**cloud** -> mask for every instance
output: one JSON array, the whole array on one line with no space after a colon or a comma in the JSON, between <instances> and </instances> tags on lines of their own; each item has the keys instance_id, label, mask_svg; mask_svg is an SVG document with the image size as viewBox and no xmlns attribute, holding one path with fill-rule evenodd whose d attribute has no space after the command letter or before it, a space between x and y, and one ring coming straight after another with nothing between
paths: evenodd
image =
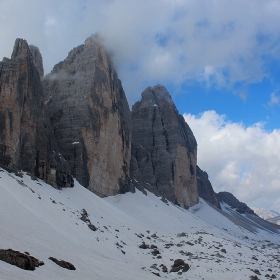
<instances>
[{"instance_id":1,"label":"cloud","mask_svg":"<svg viewBox=\"0 0 280 280\"><path fill-rule=\"evenodd\" d=\"M213 111L207 111L197 116L189 114L184 114L184 118L191 128L198 142L198 165L209 174L209 178L216 192L223 191L228 191L234 194L240 200L252 206L262 207L268 209L280 210L279 198L280 188L280 174L279 170L280 162L280 130L274 130L271 132L264 131L262 123L257 123L251 126L246 127L241 123L234 123L227 119L226 115L220 115Z\"/></svg>"},{"instance_id":2,"label":"cloud","mask_svg":"<svg viewBox=\"0 0 280 280\"><path fill-rule=\"evenodd\" d=\"M43 55L46 74L50 71L53 65L64 59L72 48L82 43L90 35L98 31L104 36L107 47L114 53L114 61L130 102L134 102L145 86L161 83L172 83L176 85L193 80L197 82L223 87L230 87L237 83L247 83L260 81L269 74L268 60L280 57L279 30L280 32L279 2L274 0L250 0L246 1L238 0L234 1L226 0L177 1L165 0L160 1L140 0L133 1L125 0L94 0L90 1L82 0L67 1L43 0L39 1L9 0L1 0L0 5L1 12L0 27L1 38L0 55L9 57L16 37L23 37L30 43L39 47Z\"/></svg>"},{"instance_id":3,"label":"cloud","mask_svg":"<svg viewBox=\"0 0 280 280\"><path fill-rule=\"evenodd\" d=\"M273 92L270 96L269 106L279 105L280 101L280 96L275 93L277 92Z\"/></svg>"}]
</instances>

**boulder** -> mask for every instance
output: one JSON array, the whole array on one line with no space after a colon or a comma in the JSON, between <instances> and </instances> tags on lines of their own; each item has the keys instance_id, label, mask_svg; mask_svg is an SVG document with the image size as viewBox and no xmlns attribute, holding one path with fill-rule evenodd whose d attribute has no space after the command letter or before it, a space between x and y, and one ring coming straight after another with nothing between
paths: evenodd
<instances>
[{"instance_id":1,"label":"boulder","mask_svg":"<svg viewBox=\"0 0 280 280\"><path fill-rule=\"evenodd\" d=\"M44 262L40 261L36 258L28 254L19 252L12 249L0 249L0 260L1 260L12 265L14 265L22 269L27 270L35 270L35 268L44 265Z\"/></svg>"}]
</instances>

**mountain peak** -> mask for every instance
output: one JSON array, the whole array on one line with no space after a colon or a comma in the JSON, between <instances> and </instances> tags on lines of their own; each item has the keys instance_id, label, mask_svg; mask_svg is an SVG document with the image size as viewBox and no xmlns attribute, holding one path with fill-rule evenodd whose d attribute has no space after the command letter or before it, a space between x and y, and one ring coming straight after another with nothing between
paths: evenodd
<instances>
[{"instance_id":1,"label":"mountain peak","mask_svg":"<svg viewBox=\"0 0 280 280\"><path fill-rule=\"evenodd\" d=\"M19 38L18 37L15 41L15 42L11 58L14 59L20 57L32 56L31 55L31 54L27 41L23 39Z\"/></svg>"},{"instance_id":2,"label":"mountain peak","mask_svg":"<svg viewBox=\"0 0 280 280\"><path fill-rule=\"evenodd\" d=\"M94 43L103 44L103 40L104 41L101 35L97 32L98 33L93 34L86 39L84 43L85 45L89 45Z\"/></svg>"},{"instance_id":3,"label":"mountain peak","mask_svg":"<svg viewBox=\"0 0 280 280\"><path fill-rule=\"evenodd\" d=\"M165 87L161 85L157 85L153 87L148 87L142 92L141 97L142 95L142 101L141 99L142 106L149 106L158 105L162 103L163 102L167 102L175 107L174 103L171 96Z\"/></svg>"}]
</instances>

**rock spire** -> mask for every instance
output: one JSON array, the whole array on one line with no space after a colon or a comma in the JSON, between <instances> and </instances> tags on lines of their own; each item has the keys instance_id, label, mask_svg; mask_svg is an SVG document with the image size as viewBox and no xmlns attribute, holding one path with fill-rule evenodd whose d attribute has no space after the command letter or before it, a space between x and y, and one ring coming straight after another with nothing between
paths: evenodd
<instances>
[{"instance_id":1,"label":"rock spire","mask_svg":"<svg viewBox=\"0 0 280 280\"><path fill-rule=\"evenodd\" d=\"M98 35L92 35L81 45L70 51L66 59L54 66L52 72L44 78L45 97L48 111L60 151L70 164L72 174L81 184L101 197L125 192L129 190L131 143L131 132L130 111L122 85L114 69L113 64Z\"/></svg>"},{"instance_id":2,"label":"rock spire","mask_svg":"<svg viewBox=\"0 0 280 280\"><path fill-rule=\"evenodd\" d=\"M56 141L45 109L41 80L37 69L33 62L33 57L26 40L20 39L16 39L11 59L5 58L0 63L0 166L14 172L21 170L29 172L33 176L40 178L57 188L73 186L73 181L68 164L58 151Z\"/></svg>"},{"instance_id":3,"label":"rock spire","mask_svg":"<svg viewBox=\"0 0 280 280\"><path fill-rule=\"evenodd\" d=\"M178 112L170 95L165 87L158 85L154 87L148 87L142 94L142 99L134 104L132 108L132 150L131 173L134 185L141 188L141 186L150 191L163 196L172 202L176 203L185 208L192 206L198 202L198 192L196 174L197 152L197 144L194 135L182 116Z\"/></svg>"}]
</instances>

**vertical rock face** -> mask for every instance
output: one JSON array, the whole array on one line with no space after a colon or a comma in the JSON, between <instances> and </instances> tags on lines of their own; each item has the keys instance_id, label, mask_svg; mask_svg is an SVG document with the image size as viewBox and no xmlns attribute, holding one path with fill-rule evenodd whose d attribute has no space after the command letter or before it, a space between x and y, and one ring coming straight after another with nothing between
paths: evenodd
<instances>
[{"instance_id":1,"label":"vertical rock face","mask_svg":"<svg viewBox=\"0 0 280 280\"><path fill-rule=\"evenodd\" d=\"M216 207L221 208L216 193L215 193L211 184L211 183L208 178L208 174L197 166L196 165L197 184L198 188L199 196Z\"/></svg>"},{"instance_id":2,"label":"vertical rock face","mask_svg":"<svg viewBox=\"0 0 280 280\"><path fill-rule=\"evenodd\" d=\"M133 184L143 185L147 189L157 194L162 195L172 202L177 203L181 206L187 208L198 203L198 194L196 174L197 150L197 144L194 135L182 116L178 112L170 96L165 87L159 85L154 87L149 87L143 92L141 101L135 103L132 109L132 164L131 172Z\"/></svg>"},{"instance_id":3,"label":"vertical rock face","mask_svg":"<svg viewBox=\"0 0 280 280\"><path fill-rule=\"evenodd\" d=\"M42 56L38 47L31 45L29 45L29 48L33 58L33 62L38 71L39 74L41 79L44 77L44 73L43 62Z\"/></svg>"},{"instance_id":4,"label":"vertical rock face","mask_svg":"<svg viewBox=\"0 0 280 280\"><path fill-rule=\"evenodd\" d=\"M115 71L112 63L98 36L94 35L86 40L84 44L73 49L65 60L55 65L51 73L44 78L45 95L48 111L60 151L71 166L71 172L81 184L100 196L114 195L129 190L129 178L131 151L130 139L131 133L130 112L124 91Z\"/></svg>"},{"instance_id":5,"label":"vertical rock face","mask_svg":"<svg viewBox=\"0 0 280 280\"><path fill-rule=\"evenodd\" d=\"M43 90L39 74L33 62L33 58L28 45L26 41L22 39L17 39L15 43L11 59L4 58L0 65L0 166L11 171L24 170L44 180L57 188L73 186L73 180L70 174L70 168L68 164L58 152L56 142L46 114L43 96Z\"/></svg>"}]
</instances>

